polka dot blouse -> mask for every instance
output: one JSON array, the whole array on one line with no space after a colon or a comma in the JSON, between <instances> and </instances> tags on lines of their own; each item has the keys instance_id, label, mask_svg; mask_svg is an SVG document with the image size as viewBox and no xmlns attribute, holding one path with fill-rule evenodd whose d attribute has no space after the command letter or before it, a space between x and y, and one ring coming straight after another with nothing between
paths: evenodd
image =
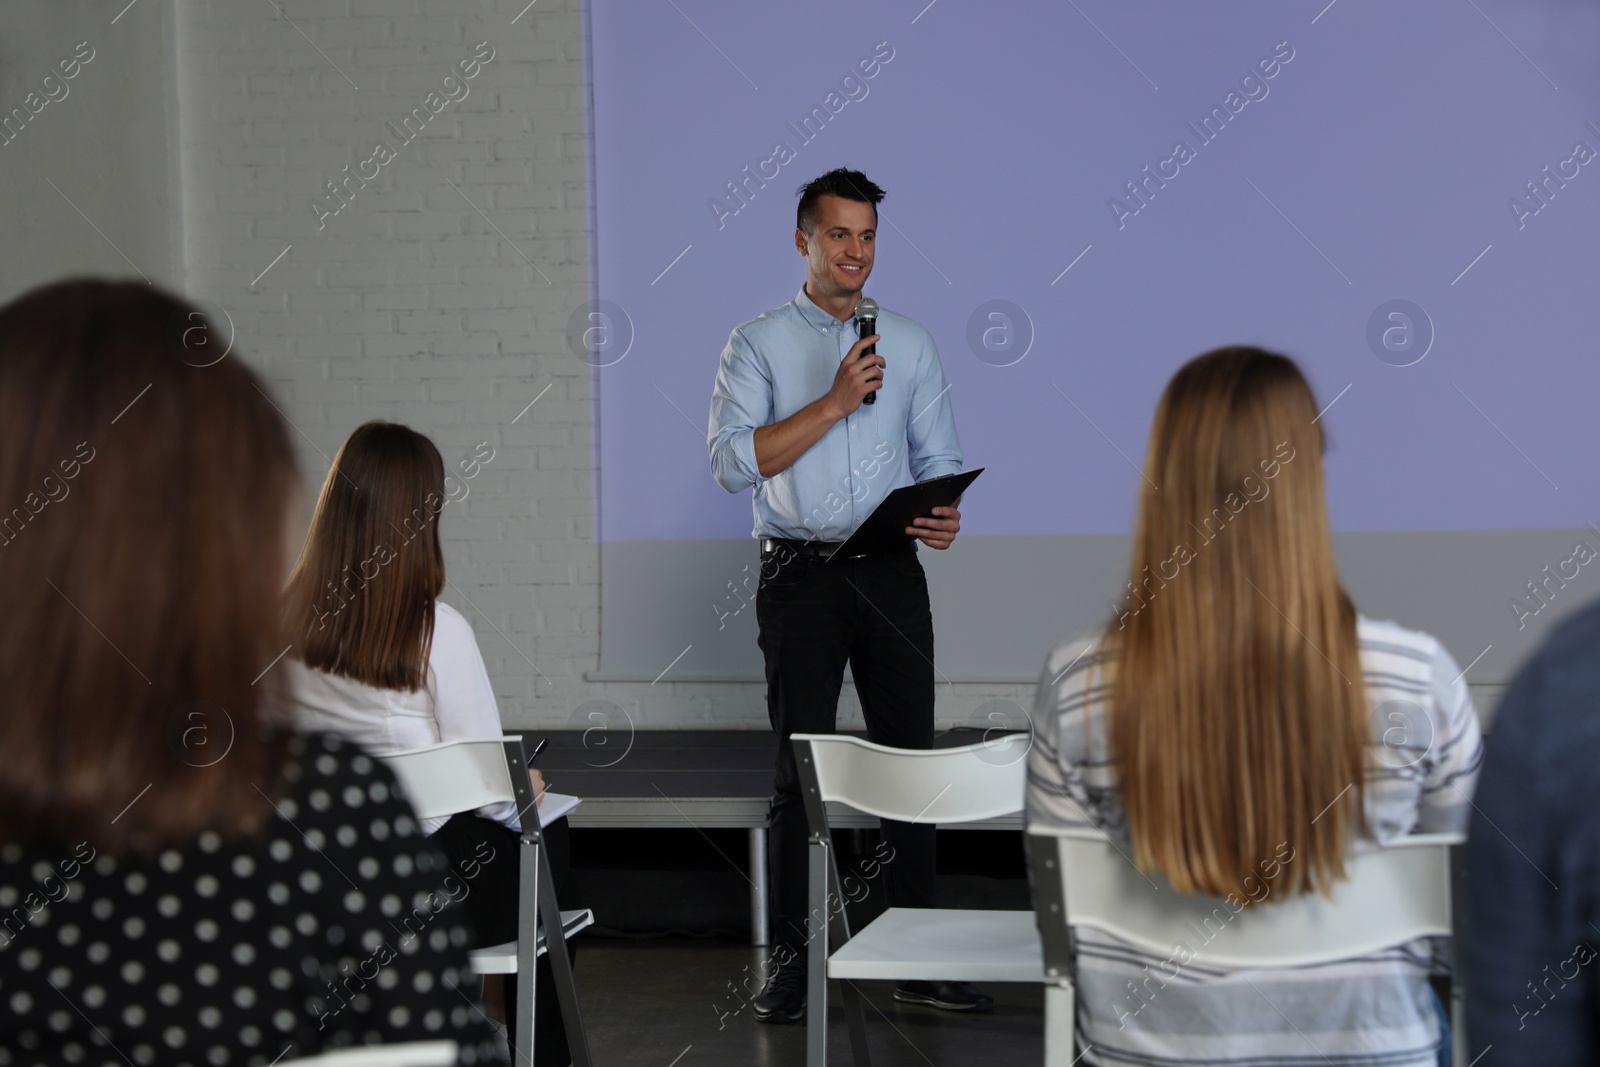
<instances>
[{"instance_id":1,"label":"polka dot blouse","mask_svg":"<svg viewBox=\"0 0 1600 1067\"><path fill-rule=\"evenodd\" d=\"M502 1057L467 964L468 930L445 888L448 872L443 856L427 844L386 766L332 735L308 734L296 740L289 790L258 837L227 841L208 831L188 846L143 857L114 858L83 844L54 851L0 845L0 1066L42 1064L264 1065L341 1046L450 1038L460 1042L463 1065Z\"/></svg>"}]
</instances>

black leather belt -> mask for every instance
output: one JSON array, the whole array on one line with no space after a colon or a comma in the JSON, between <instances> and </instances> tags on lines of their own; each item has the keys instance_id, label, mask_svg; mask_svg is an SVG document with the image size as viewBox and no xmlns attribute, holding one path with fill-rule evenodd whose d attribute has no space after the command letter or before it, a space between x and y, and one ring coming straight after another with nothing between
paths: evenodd
<instances>
[{"instance_id":1,"label":"black leather belt","mask_svg":"<svg viewBox=\"0 0 1600 1067\"><path fill-rule=\"evenodd\" d=\"M770 556L790 554L801 557L827 559L832 558L845 542L806 541L780 538L765 538L760 541L761 554L764 559ZM916 548L916 539L909 536L894 547L865 552L854 553L839 558L846 559L861 559L891 554L914 553Z\"/></svg>"}]
</instances>

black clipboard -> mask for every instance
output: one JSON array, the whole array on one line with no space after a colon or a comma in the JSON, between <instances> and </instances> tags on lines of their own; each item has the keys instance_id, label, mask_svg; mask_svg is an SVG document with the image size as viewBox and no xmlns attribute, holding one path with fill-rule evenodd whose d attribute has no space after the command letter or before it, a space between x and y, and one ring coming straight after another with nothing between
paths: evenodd
<instances>
[{"instance_id":1,"label":"black clipboard","mask_svg":"<svg viewBox=\"0 0 1600 1067\"><path fill-rule=\"evenodd\" d=\"M986 468L977 469L937 477L894 490L874 510L867 518L830 556L830 560L893 549L902 546L908 537L904 531L916 518L929 516L934 507L951 506Z\"/></svg>"}]
</instances>

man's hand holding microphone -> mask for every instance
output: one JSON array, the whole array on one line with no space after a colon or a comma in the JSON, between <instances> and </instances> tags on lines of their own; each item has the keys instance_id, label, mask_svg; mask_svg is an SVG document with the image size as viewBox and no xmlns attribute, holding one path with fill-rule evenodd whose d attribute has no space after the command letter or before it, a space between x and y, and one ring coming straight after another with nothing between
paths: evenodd
<instances>
[{"instance_id":1,"label":"man's hand holding microphone","mask_svg":"<svg viewBox=\"0 0 1600 1067\"><path fill-rule=\"evenodd\" d=\"M879 341L879 335L871 334L859 340L839 364L832 387L826 397L829 411L836 421L855 413L863 402L870 402L874 392L883 386L882 372L886 365L884 358L874 353L863 357L862 352Z\"/></svg>"}]
</instances>

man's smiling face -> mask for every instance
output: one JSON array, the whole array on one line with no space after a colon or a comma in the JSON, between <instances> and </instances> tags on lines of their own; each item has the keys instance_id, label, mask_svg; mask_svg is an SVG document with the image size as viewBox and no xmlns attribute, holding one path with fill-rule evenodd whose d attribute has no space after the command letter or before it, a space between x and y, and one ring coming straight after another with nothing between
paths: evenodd
<instances>
[{"instance_id":1,"label":"man's smiling face","mask_svg":"<svg viewBox=\"0 0 1600 1067\"><path fill-rule=\"evenodd\" d=\"M874 204L824 194L819 198L811 218L810 232L798 228L796 232L796 247L806 257L808 264L808 289L816 300L859 295L873 267L877 217Z\"/></svg>"}]
</instances>

